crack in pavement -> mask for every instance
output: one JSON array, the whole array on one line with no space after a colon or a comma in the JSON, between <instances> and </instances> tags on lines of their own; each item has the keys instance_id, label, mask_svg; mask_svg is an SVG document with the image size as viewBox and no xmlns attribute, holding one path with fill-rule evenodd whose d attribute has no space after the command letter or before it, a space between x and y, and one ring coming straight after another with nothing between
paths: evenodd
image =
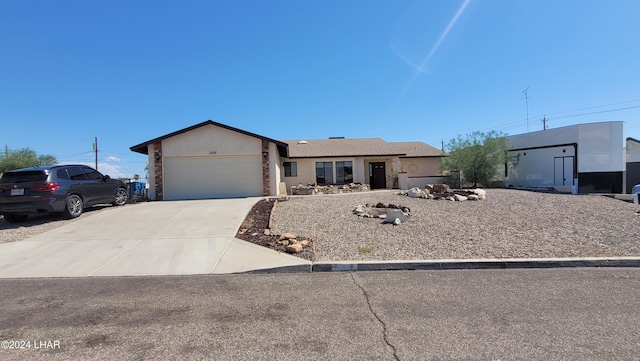
<instances>
[{"instance_id":1,"label":"crack in pavement","mask_svg":"<svg viewBox=\"0 0 640 361\"><path fill-rule=\"evenodd\" d=\"M370 302L368 293L363 286L358 283L354 275L354 272L349 272L354 283L362 292L365 298L367 304L370 311L382 326L383 332L383 338L385 342L393 351L393 355L396 360L401 361L397 354L397 350L395 346L389 341L387 333L387 327L386 323L382 320L374 310Z\"/></svg>"}]
</instances>

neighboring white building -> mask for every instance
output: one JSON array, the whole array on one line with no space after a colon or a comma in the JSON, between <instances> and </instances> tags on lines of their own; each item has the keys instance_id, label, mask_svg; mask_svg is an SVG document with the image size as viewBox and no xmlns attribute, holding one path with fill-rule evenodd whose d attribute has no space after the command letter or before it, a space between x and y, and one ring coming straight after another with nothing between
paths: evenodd
<instances>
[{"instance_id":1,"label":"neighboring white building","mask_svg":"<svg viewBox=\"0 0 640 361\"><path fill-rule=\"evenodd\" d=\"M626 193L631 193L631 190L634 185L640 184L640 140L629 137L626 140Z\"/></svg>"},{"instance_id":2,"label":"neighboring white building","mask_svg":"<svg viewBox=\"0 0 640 361\"><path fill-rule=\"evenodd\" d=\"M550 190L554 189L561 192L586 194L591 193L624 193L626 189L626 161L624 123L620 121L582 124L527 133L508 137L510 150L509 154L515 158L505 166L505 186L511 188Z\"/></svg>"}]
</instances>

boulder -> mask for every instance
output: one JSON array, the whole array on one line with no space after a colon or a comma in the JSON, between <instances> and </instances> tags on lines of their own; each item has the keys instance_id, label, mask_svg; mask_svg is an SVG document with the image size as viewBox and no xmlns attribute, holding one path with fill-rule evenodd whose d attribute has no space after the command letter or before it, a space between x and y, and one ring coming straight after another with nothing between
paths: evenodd
<instances>
[{"instance_id":1,"label":"boulder","mask_svg":"<svg viewBox=\"0 0 640 361\"><path fill-rule=\"evenodd\" d=\"M466 198L471 201L475 201L479 200L479 196L475 194L471 194Z\"/></svg>"},{"instance_id":2,"label":"boulder","mask_svg":"<svg viewBox=\"0 0 640 361\"><path fill-rule=\"evenodd\" d=\"M303 248L303 246L299 243L295 243L297 244L294 244L286 246L286 250L291 253L298 253L302 252Z\"/></svg>"},{"instance_id":3,"label":"boulder","mask_svg":"<svg viewBox=\"0 0 640 361\"><path fill-rule=\"evenodd\" d=\"M473 190L473 193L477 195L479 200L485 199L486 197L486 191L478 188Z\"/></svg>"},{"instance_id":4,"label":"boulder","mask_svg":"<svg viewBox=\"0 0 640 361\"><path fill-rule=\"evenodd\" d=\"M361 214L365 213L364 207L362 205L358 205L353 211L354 214L363 215Z\"/></svg>"},{"instance_id":5,"label":"boulder","mask_svg":"<svg viewBox=\"0 0 640 361\"><path fill-rule=\"evenodd\" d=\"M395 218L393 222L394 225L400 225L402 223L399 218Z\"/></svg>"},{"instance_id":6,"label":"boulder","mask_svg":"<svg viewBox=\"0 0 640 361\"><path fill-rule=\"evenodd\" d=\"M455 195L453 196L456 201L465 201L469 198L468 197L457 194L453 194Z\"/></svg>"},{"instance_id":7,"label":"boulder","mask_svg":"<svg viewBox=\"0 0 640 361\"><path fill-rule=\"evenodd\" d=\"M397 218L400 222L406 222L407 218L405 214L400 210L393 210L387 214L383 223L394 223Z\"/></svg>"},{"instance_id":8,"label":"boulder","mask_svg":"<svg viewBox=\"0 0 640 361\"><path fill-rule=\"evenodd\" d=\"M436 184L434 185L433 186L433 192L431 193L449 193L450 191L450 189L448 185L444 184Z\"/></svg>"},{"instance_id":9,"label":"boulder","mask_svg":"<svg viewBox=\"0 0 640 361\"><path fill-rule=\"evenodd\" d=\"M414 188L409 189L407 193L408 196L412 198L421 198L422 196L423 195L421 190L417 187L412 187Z\"/></svg>"},{"instance_id":10,"label":"boulder","mask_svg":"<svg viewBox=\"0 0 640 361\"><path fill-rule=\"evenodd\" d=\"M291 239L295 239L296 237L296 235L291 233L285 233L281 235L279 239L282 240Z\"/></svg>"}]
</instances>

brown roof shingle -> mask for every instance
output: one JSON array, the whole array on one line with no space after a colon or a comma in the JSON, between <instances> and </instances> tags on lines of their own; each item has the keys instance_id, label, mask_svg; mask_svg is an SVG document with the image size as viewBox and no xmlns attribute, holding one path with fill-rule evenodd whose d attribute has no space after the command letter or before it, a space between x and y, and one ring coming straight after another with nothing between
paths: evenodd
<instances>
[{"instance_id":1,"label":"brown roof shingle","mask_svg":"<svg viewBox=\"0 0 640 361\"><path fill-rule=\"evenodd\" d=\"M352 156L408 156L412 157L431 156L441 156L441 151L422 142L387 142L380 138L340 138L338 139L321 139L299 140L285 140L284 143L288 144L289 154L289 158L308 158Z\"/></svg>"}]
</instances>

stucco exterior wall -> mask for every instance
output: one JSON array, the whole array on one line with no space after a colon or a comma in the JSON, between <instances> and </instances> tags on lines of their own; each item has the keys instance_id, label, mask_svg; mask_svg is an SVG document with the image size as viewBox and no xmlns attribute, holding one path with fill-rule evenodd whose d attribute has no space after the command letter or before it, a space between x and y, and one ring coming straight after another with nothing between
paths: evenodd
<instances>
[{"instance_id":1,"label":"stucco exterior wall","mask_svg":"<svg viewBox=\"0 0 640 361\"><path fill-rule=\"evenodd\" d=\"M400 158L402 171L407 173L409 178L418 177L429 177L440 176L439 162L440 158L438 157L432 157L428 158L424 157L425 158Z\"/></svg>"},{"instance_id":2,"label":"stucco exterior wall","mask_svg":"<svg viewBox=\"0 0 640 361\"><path fill-rule=\"evenodd\" d=\"M207 125L200 128L171 137L162 141L163 156L185 156L234 155L261 154L261 141L260 139L213 125Z\"/></svg>"},{"instance_id":3,"label":"stucco exterior wall","mask_svg":"<svg viewBox=\"0 0 640 361\"><path fill-rule=\"evenodd\" d=\"M309 158L291 159L283 158L280 164L281 168L281 178L286 184L288 192L292 186L313 184L316 182L315 165L316 162L333 162L334 181L336 169L335 162L344 161L351 161L353 168L353 183L368 183L368 178L365 178L364 171L364 161L362 158L352 157L346 157L342 158ZM285 177L283 164L286 162L297 162L297 177Z\"/></svg>"}]
</instances>

